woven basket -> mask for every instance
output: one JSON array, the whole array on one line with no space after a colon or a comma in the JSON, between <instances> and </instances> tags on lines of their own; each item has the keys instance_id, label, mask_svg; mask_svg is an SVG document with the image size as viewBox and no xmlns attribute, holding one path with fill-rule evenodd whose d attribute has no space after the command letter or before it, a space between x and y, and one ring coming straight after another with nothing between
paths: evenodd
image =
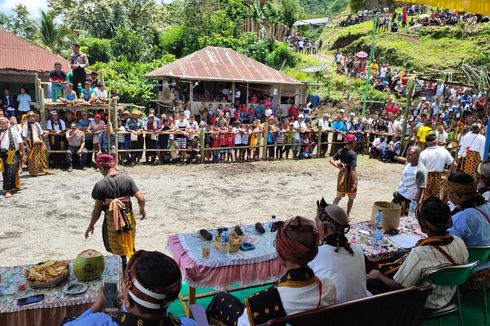
<instances>
[{"instance_id":1,"label":"woven basket","mask_svg":"<svg viewBox=\"0 0 490 326\"><path fill-rule=\"evenodd\" d=\"M31 288L35 289L48 288L53 288L60 284L68 279L70 274L69 268L67 265L67 267L61 274L56 277L50 278L48 281L44 282L36 281L38 282L33 282L28 280L28 278L29 270L27 269L24 274L27 281L27 282ZM37 265L42 264L41 262Z\"/></svg>"},{"instance_id":2,"label":"woven basket","mask_svg":"<svg viewBox=\"0 0 490 326\"><path fill-rule=\"evenodd\" d=\"M240 243L234 243L230 242L229 248L229 252L232 253L238 252L238 249L239 251L241 244L241 240ZM219 235L215 237L214 241L214 245L216 249L221 250L220 236Z\"/></svg>"}]
</instances>

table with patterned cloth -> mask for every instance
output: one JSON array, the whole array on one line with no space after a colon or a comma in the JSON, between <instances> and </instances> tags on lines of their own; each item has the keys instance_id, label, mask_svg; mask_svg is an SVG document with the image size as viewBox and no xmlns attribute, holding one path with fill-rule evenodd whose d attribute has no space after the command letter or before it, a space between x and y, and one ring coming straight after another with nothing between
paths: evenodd
<instances>
[{"instance_id":1,"label":"table with patterned cloth","mask_svg":"<svg viewBox=\"0 0 490 326\"><path fill-rule=\"evenodd\" d=\"M78 295L66 295L64 292L65 286L71 282L78 282L73 273L73 260L69 261L70 269L70 275L68 281L63 282L55 288L41 289L33 289L27 285L24 272L33 265L27 265L8 267L0 267L1 282L0 284L7 294L2 294L0 292L0 325L12 325L19 326L24 325L35 326L40 325L44 326L59 325L65 317L74 317L81 314L92 305L96 298L100 287L106 282L116 283L120 287L122 280L122 266L120 257L116 256L109 256L105 258L105 269L102 277L96 280L87 282L88 288L85 293ZM44 294L44 301L20 307L16 305L17 299L40 294ZM18 289L26 284L26 288L23 292ZM12 292L13 290L14 294L8 294Z\"/></svg>"},{"instance_id":2,"label":"table with patterned cloth","mask_svg":"<svg viewBox=\"0 0 490 326\"><path fill-rule=\"evenodd\" d=\"M211 252L208 259L203 259L201 249L204 241L197 233L183 233L171 236L168 240L168 248L179 265L183 274L184 281L188 283L189 289L188 297L180 299L191 304L195 303L195 288L211 288L218 291L249 287L275 282L285 271L278 261L275 249L270 240L271 233L258 234L253 226L246 226L241 228L245 233L243 241L254 244L255 250L235 252L225 255L215 248L211 241ZM209 293L197 296L202 298L213 294ZM217 230L212 230L213 237L217 235ZM275 232L271 235L275 238ZM184 309L188 309L184 304Z\"/></svg>"},{"instance_id":3,"label":"table with patterned cloth","mask_svg":"<svg viewBox=\"0 0 490 326\"><path fill-rule=\"evenodd\" d=\"M407 217L401 217L400 222L399 231L398 235L394 236L385 235L384 240L381 246L376 246L373 235L373 228L369 221L356 223L351 225L351 229L347 235L351 243L357 244L361 249L368 260L372 262L376 262L386 260L394 257L404 252L407 252L409 248L404 248L400 246L396 240L402 237L412 237L415 239L425 237L425 236L421 231L416 219Z\"/></svg>"}]
</instances>

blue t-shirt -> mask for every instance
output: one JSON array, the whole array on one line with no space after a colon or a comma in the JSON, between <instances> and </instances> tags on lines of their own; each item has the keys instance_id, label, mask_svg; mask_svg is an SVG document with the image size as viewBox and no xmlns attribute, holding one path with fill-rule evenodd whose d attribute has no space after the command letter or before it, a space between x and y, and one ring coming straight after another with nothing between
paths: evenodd
<instances>
[{"instance_id":1,"label":"blue t-shirt","mask_svg":"<svg viewBox=\"0 0 490 326\"><path fill-rule=\"evenodd\" d=\"M108 314L97 312L96 314L89 309L86 311L76 319L64 324L64 326L119 326L117 322L115 322ZM198 326L192 319L186 318L180 318L181 326Z\"/></svg>"},{"instance_id":2,"label":"blue t-shirt","mask_svg":"<svg viewBox=\"0 0 490 326\"><path fill-rule=\"evenodd\" d=\"M87 91L84 89L82 89L81 93L83 98L84 98L85 101L89 101L92 97L93 96L97 95L95 94L95 90L91 88L89 91Z\"/></svg>"}]
</instances>

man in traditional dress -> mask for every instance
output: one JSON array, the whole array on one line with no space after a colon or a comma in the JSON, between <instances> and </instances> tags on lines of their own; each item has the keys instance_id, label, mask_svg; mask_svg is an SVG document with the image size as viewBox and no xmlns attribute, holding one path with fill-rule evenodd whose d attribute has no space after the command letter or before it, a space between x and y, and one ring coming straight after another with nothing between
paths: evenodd
<instances>
[{"instance_id":1,"label":"man in traditional dress","mask_svg":"<svg viewBox=\"0 0 490 326\"><path fill-rule=\"evenodd\" d=\"M407 162L404 167L398 189L393 194L393 198L392 202L398 204L402 207L401 212L401 216L407 216L411 200L412 201L419 203L427 183L427 169L419 159L421 152L420 148L417 146L412 146L408 148L406 156Z\"/></svg>"},{"instance_id":2,"label":"man in traditional dress","mask_svg":"<svg viewBox=\"0 0 490 326\"><path fill-rule=\"evenodd\" d=\"M485 148L485 144L486 138L480 133L481 129L480 124L473 124L471 127L471 131L466 134L461 138L459 152L458 150L459 166L460 170L469 174L472 176L476 176L478 164L480 163L483 157Z\"/></svg>"},{"instance_id":3,"label":"man in traditional dress","mask_svg":"<svg viewBox=\"0 0 490 326\"><path fill-rule=\"evenodd\" d=\"M208 318L213 318L228 326L236 325L240 326L257 325L263 324L270 320L309 310L328 306L334 304L336 300L336 294L335 287L330 279L326 277L321 279L317 277L307 264L314 259L318 252L319 233L316 225L313 221L298 216L285 222L275 222L273 229L276 233L276 247L277 255L281 264L287 271L275 286L259 292L244 300L245 304L235 297L226 293L220 293L216 295L207 310Z\"/></svg>"},{"instance_id":4,"label":"man in traditional dress","mask_svg":"<svg viewBox=\"0 0 490 326\"><path fill-rule=\"evenodd\" d=\"M2 173L3 181L3 193L7 198L12 196L12 192L20 189L19 175L18 172L21 160L24 156L25 152L23 141L20 132L13 128L9 128L9 120L2 116L0 119L0 169Z\"/></svg>"},{"instance_id":5,"label":"man in traditional dress","mask_svg":"<svg viewBox=\"0 0 490 326\"><path fill-rule=\"evenodd\" d=\"M345 138L345 147L340 149L332 158L329 163L340 170L338 175L337 190L337 195L333 202L334 205L338 205L343 196L348 196L347 211L347 215L349 218L353 203L355 198L356 198L358 181L356 169L357 163L357 155L354 149L356 141L356 137L352 134L348 134Z\"/></svg>"},{"instance_id":6,"label":"man in traditional dress","mask_svg":"<svg viewBox=\"0 0 490 326\"><path fill-rule=\"evenodd\" d=\"M365 262L364 255L360 247L354 244L350 244L346 236L350 229L350 227L347 216L344 210L336 205L328 205L323 198L317 204L317 210L316 223L319 230L320 238L319 251L315 259L308 264L309 266L320 279L327 278L331 279L335 286L336 290L336 303L342 303L366 297L370 295L366 287Z\"/></svg>"},{"instance_id":7,"label":"man in traditional dress","mask_svg":"<svg viewBox=\"0 0 490 326\"><path fill-rule=\"evenodd\" d=\"M141 217L142 221L146 217L145 204L145 199L132 178L126 174L117 172L115 168L115 160L113 156L107 154L103 154L98 156L96 161L98 169L104 177L101 181L97 182L92 191L92 197L95 201L90 223L85 233L85 238L89 238L89 234L93 234L95 225L103 210L105 213L102 229L103 240L106 250L114 254L122 257L124 269L127 261L133 255L135 246L136 223L132 208L131 197L137 197Z\"/></svg>"},{"instance_id":8,"label":"man in traditional dress","mask_svg":"<svg viewBox=\"0 0 490 326\"><path fill-rule=\"evenodd\" d=\"M124 308L114 317L104 313L106 300L102 286L99 291L97 298L91 307L74 320L65 321L65 326L116 326L120 325L135 326L155 325L162 326L196 326L195 321L184 317L179 319L171 315L167 310L170 304L178 298L182 285L182 276L178 265L173 259L158 251L148 251L140 250L134 254L128 264L121 293L121 299Z\"/></svg>"},{"instance_id":9,"label":"man in traditional dress","mask_svg":"<svg viewBox=\"0 0 490 326\"><path fill-rule=\"evenodd\" d=\"M41 125L37 121L36 115L32 111L27 114L27 121L24 125L22 130L22 134L27 151L27 163L28 169L30 176L36 176L39 174L48 174L48 167L46 153L46 147L43 141L44 132L42 130Z\"/></svg>"},{"instance_id":10,"label":"man in traditional dress","mask_svg":"<svg viewBox=\"0 0 490 326\"><path fill-rule=\"evenodd\" d=\"M48 139L51 150L56 151L66 151L66 139L65 135L66 131L66 125L65 121L61 120L57 111L54 110L50 112L50 118L46 124L46 128L49 133ZM50 165L51 164L55 167L59 167L65 160L65 155L61 153L54 153L49 156Z\"/></svg>"},{"instance_id":11,"label":"man in traditional dress","mask_svg":"<svg viewBox=\"0 0 490 326\"><path fill-rule=\"evenodd\" d=\"M430 197L436 197L440 198L441 194L441 181L445 166L449 166L451 171L455 168L454 164L454 160L450 153L444 147L438 146L437 136L434 134L430 134L426 136L426 144L427 148L420 153L420 160L427 169L428 175L426 187L421 200L423 201Z\"/></svg>"},{"instance_id":12,"label":"man in traditional dress","mask_svg":"<svg viewBox=\"0 0 490 326\"><path fill-rule=\"evenodd\" d=\"M414 248L405 256L399 259L397 267L383 273L379 270L373 270L367 275L368 281L368 289L371 293L376 294L416 286L427 286L428 282L421 282L427 271L441 266L466 264L468 257L468 251L462 239L447 232L452 225L450 209L447 204L438 198L432 197L418 205L415 215L422 232L426 234L427 238L419 240ZM432 284L433 290L425 304L425 309L439 309L451 302L457 287ZM386 276L396 271L393 278Z\"/></svg>"}]
</instances>

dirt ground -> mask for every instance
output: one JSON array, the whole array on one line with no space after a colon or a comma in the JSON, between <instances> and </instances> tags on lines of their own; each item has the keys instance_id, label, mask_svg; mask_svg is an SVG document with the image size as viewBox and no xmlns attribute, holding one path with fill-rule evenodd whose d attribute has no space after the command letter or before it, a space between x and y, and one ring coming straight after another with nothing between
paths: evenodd
<instances>
[{"instance_id":1,"label":"dirt ground","mask_svg":"<svg viewBox=\"0 0 490 326\"><path fill-rule=\"evenodd\" d=\"M167 237L178 232L191 232L199 229L267 221L274 213L280 220L299 215L314 218L316 210L316 201L323 196L329 203L335 198L337 170L328 164L328 159L307 160L182 166L140 166L123 170L132 175L147 199L147 218L143 221L138 220L136 249L165 250ZM92 186L102 177L95 169L85 171L75 170L70 174L64 171L54 170L54 175L31 178L26 174L22 176L23 190L10 199L0 198L0 266L4 266L38 262L48 259L62 259L73 258L84 249L93 248L106 254L101 237L101 220L97 223L95 233L88 240L84 240L84 232L89 223L93 202L91 198ZM358 161L359 190L352 214L353 222L369 219L374 200L391 200L399 181L402 165L382 163L363 156ZM345 207L345 198L340 204Z\"/></svg>"}]
</instances>

